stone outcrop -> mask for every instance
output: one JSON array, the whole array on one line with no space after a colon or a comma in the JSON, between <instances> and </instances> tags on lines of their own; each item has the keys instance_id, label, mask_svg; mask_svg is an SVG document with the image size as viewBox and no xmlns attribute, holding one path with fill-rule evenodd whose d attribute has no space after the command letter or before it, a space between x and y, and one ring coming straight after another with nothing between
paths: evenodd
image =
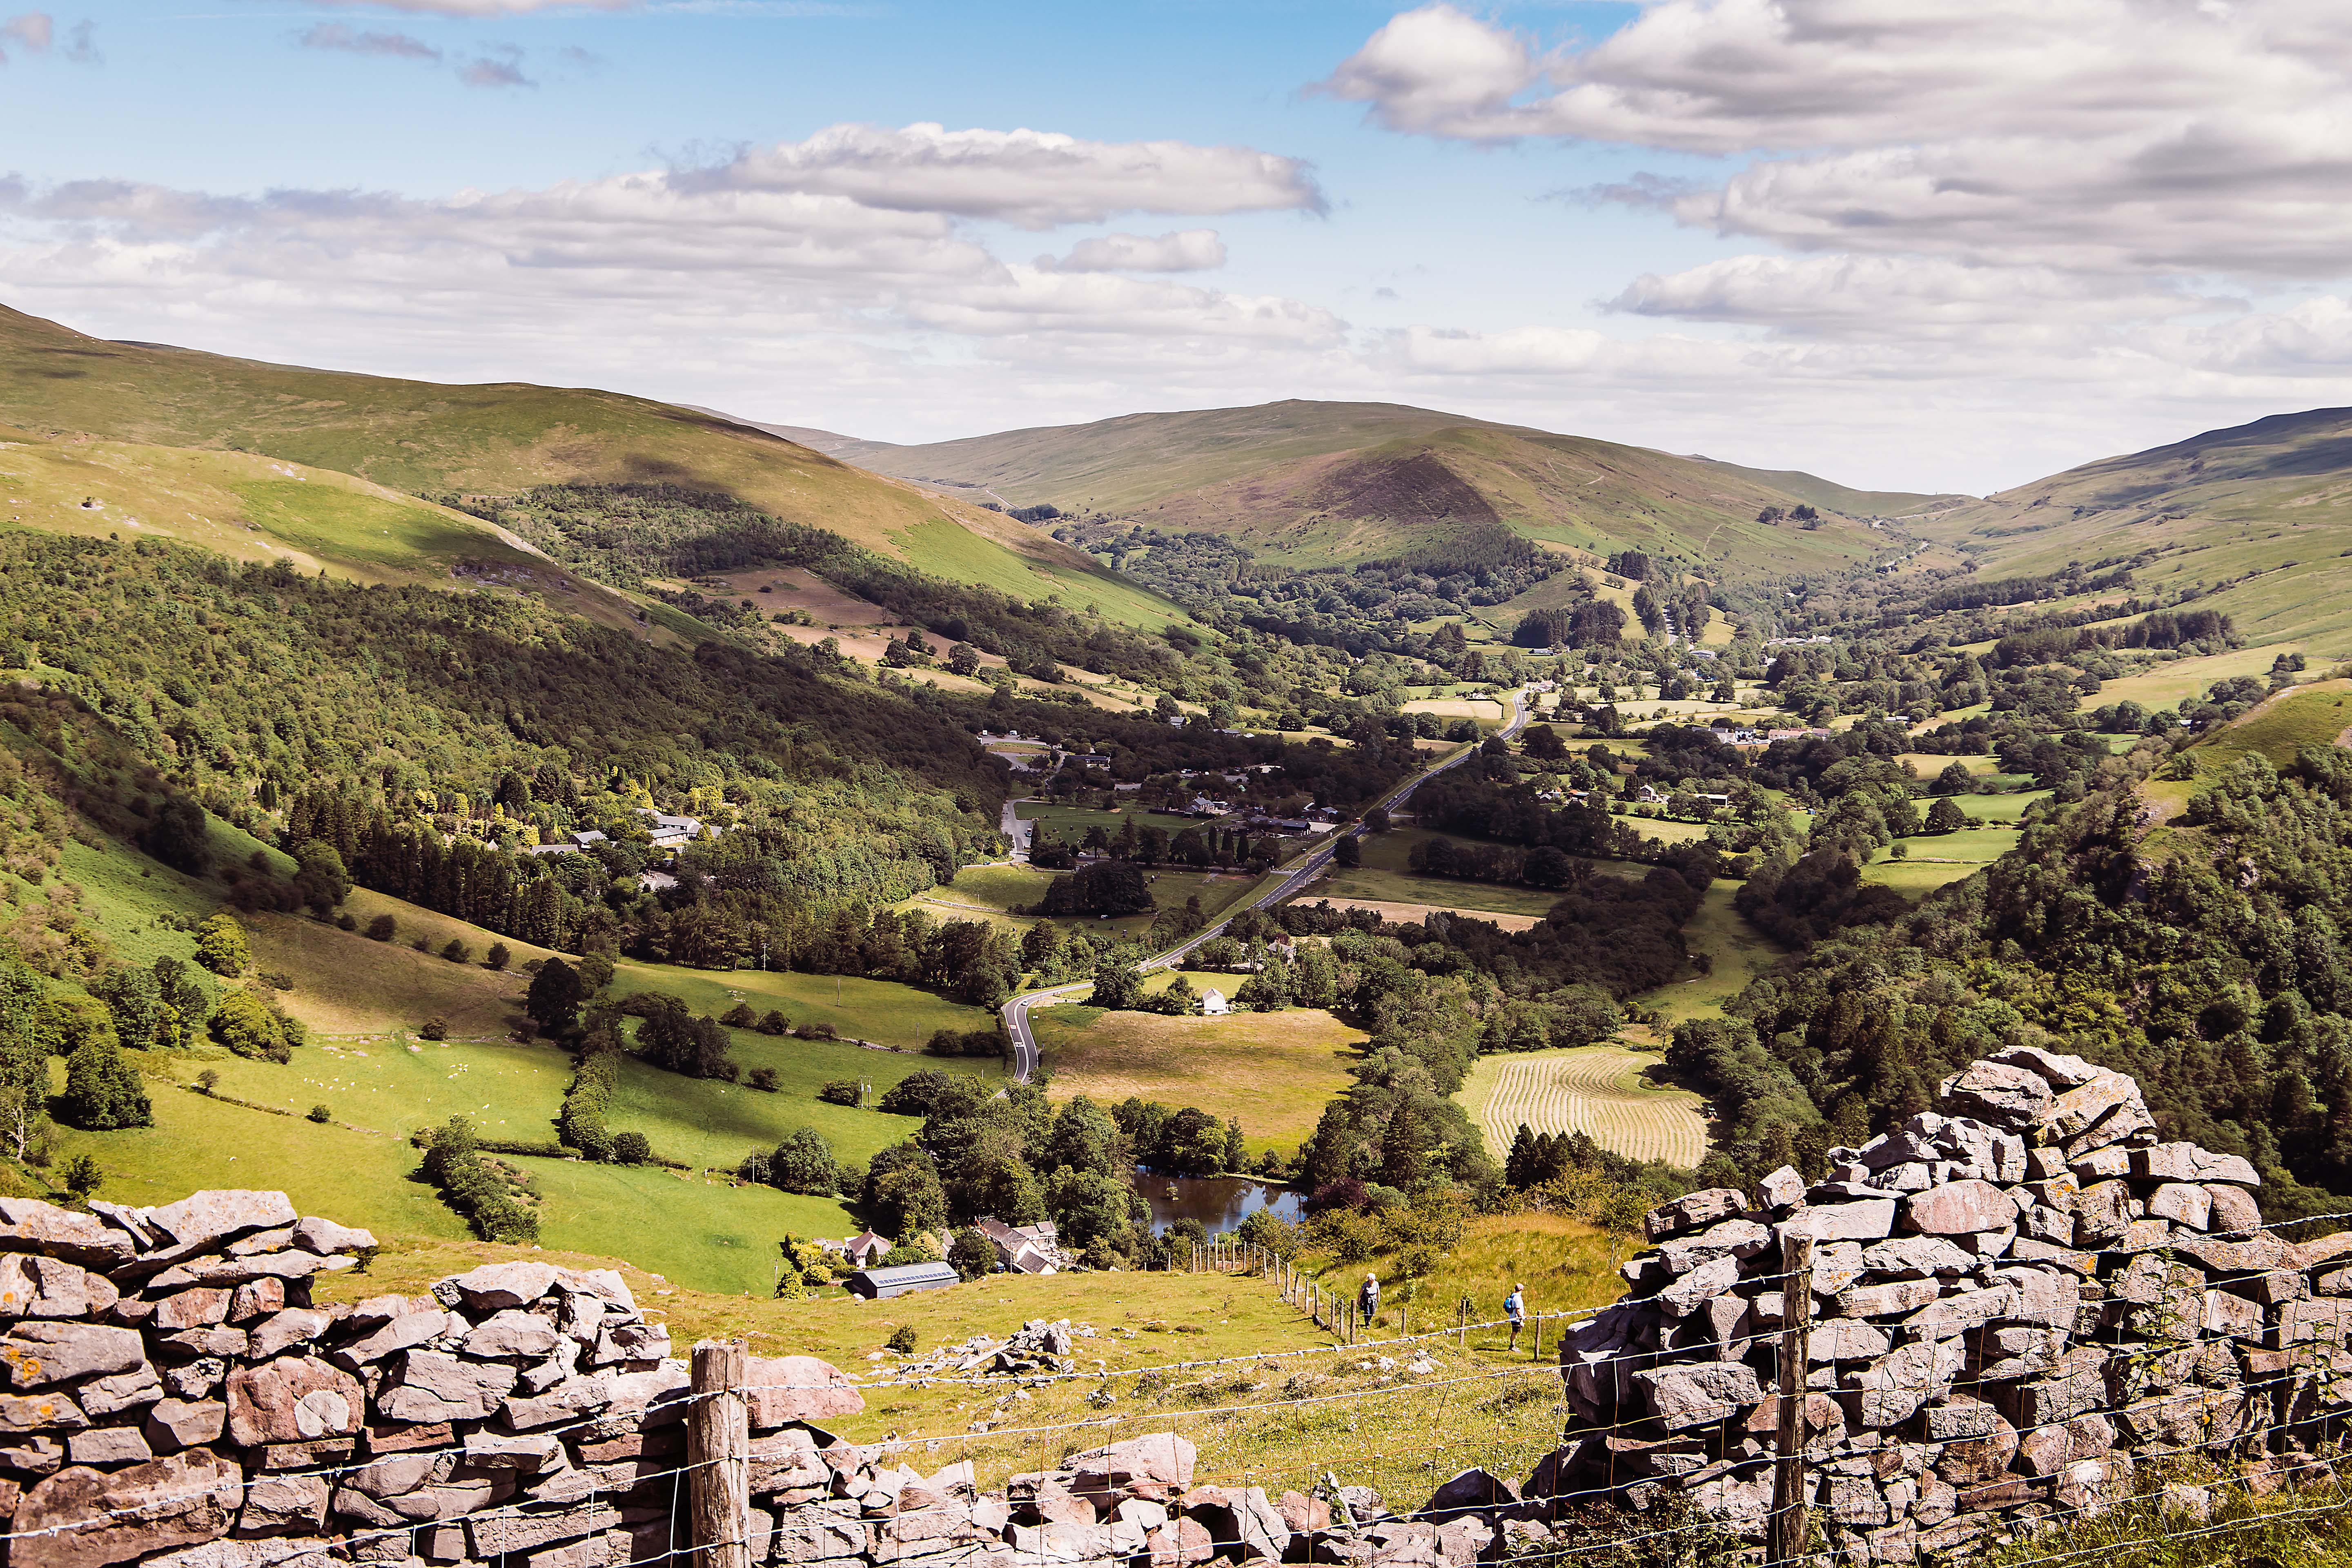
<instances>
[{"instance_id":1,"label":"stone outcrop","mask_svg":"<svg viewBox=\"0 0 2352 1568\"><path fill-rule=\"evenodd\" d=\"M2352 1237L2293 1245L2259 1227L2258 1175L2245 1160L2159 1139L2134 1081L2072 1056L2018 1046L1972 1065L1941 1085L1938 1107L1858 1149L1832 1151L1824 1182L1776 1171L1754 1195L1717 1188L1658 1206L1645 1219L1650 1248L1623 1266L1631 1295L1562 1336L1560 1369L1574 1417L1565 1444L1525 1489L1528 1500L1610 1492L1638 1510L1675 1495L1738 1532L1759 1538L1772 1499L1771 1455L1781 1392L1778 1349L1792 1281L1783 1278L1782 1237L1811 1237L1810 1350L1804 1381L1811 1501L1835 1550L1859 1561L1909 1562L1922 1552L1953 1552L2128 1494L2139 1458L2188 1451L2273 1472L2326 1473L2302 1447L2332 1407L2325 1393L2352 1363Z\"/></svg>"}]
</instances>

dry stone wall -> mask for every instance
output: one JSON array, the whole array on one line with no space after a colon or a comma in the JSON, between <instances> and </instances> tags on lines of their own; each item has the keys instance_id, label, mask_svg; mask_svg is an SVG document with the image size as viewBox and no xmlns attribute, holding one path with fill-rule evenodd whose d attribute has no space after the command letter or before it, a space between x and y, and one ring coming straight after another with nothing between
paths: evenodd
<instances>
[{"instance_id":1,"label":"dry stone wall","mask_svg":"<svg viewBox=\"0 0 2352 1568\"><path fill-rule=\"evenodd\" d=\"M213 1190L152 1210L96 1204L89 1214L0 1198L0 1568L327 1568L372 1563L412 1568L603 1568L697 1561L684 1536L691 1377L662 1326L646 1321L618 1274L515 1260L443 1279L428 1293L313 1305L311 1281L373 1247L373 1236L297 1213L282 1193ZM1512 1484L1471 1471L1418 1518L1396 1518L1363 1488L1342 1489L1338 1517L1325 1500L1195 1483L1193 1444L1162 1433L1095 1448L983 1496L965 1463L924 1475L900 1462L903 1447L849 1444L821 1424L864 1408L858 1389L822 1360L751 1357L741 1398L750 1429L750 1561L820 1568L1034 1568L1038 1563L1182 1568L1221 1559L1469 1567L1507 1538L1493 1511L1517 1502ZM1041 1354L1066 1352L1067 1325L1034 1325Z\"/></svg>"},{"instance_id":2,"label":"dry stone wall","mask_svg":"<svg viewBox=\"0 0 2352 1568\"><path fill-rule=\"evenodd\" d=\"M1778 1352L1793 1281L1783 1274L1783 1237L1811 1237L1807 1497L1832 1545L1858 1561L1908 1562L1923 1552L1953 1552L2130 1496L2139 1467L2179 1461L2256 1489L2329 1474L2321 1454L2352 1387L2338 1388L2352 1326L2352 1235L2294 1244L2263 1228L2252 1165L2184 1142L2162 1142L2135 1081L2075 1057L2016 1047L1974 1064L1941 1085L1938 1107L1858 1150L1833 1150L1828 1180L1811 1185L1784 1167L1751 1195L1726 1188L1695 1193L1646 1216L1652 1247L1625 1264L1629 1299L1568 1331L1559 1354L1573 1419L1567 1444L1528 1489L1557 1500L1612 1499L1645 1510L1675 1497L1722 1525L1759 1539L1773 1499L1771 1459L1781 1391ZM2182 1484L2168 1500L2193 1513L2211 1506L2210 1489Z\"/></svg>"}]
</instances>

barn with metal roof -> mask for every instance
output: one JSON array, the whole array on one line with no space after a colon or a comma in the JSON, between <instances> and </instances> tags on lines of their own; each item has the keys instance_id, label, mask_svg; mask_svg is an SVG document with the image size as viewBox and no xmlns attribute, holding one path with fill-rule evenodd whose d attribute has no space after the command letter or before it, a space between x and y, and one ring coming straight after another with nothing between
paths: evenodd
<instances>
[{"instance_id":1,"label":"barn with metal roof","mask_svg":"<svg viewBox=\"0 0 2352 1568\"><path fill-rule=\"evenodd\" d=\"M884 1299L915 1291L937 1289L956 1285L959 1277L951 1266L944 1262L926 1262L863 1269L850 1275L845 1282L850 1292L869 1300Z\"/></svg>"}]
</instances>

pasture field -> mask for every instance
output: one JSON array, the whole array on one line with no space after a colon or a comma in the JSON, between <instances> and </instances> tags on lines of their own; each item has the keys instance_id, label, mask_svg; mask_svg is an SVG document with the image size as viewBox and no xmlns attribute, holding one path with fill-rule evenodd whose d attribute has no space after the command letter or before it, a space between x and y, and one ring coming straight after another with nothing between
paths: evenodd
<instances>
[{"instance_id":1,"label":"pasture field","mask_svg":"<svg viewBox=\"0 0 2352 1568\"><path fill-rule=\"evenodd\" d=\"M1719 879L1709 886L1697 910L1683 929L1687 947L1694 952L1709 955L1709 972L1679 978L1638 998L1643 1008L1664 1015L1664 1030L1685 1019L1721 1017L1723 1004L1744 989L1754 977L1777 963L1787 951L1739 914L1734 906L1735 884Z\"/></svg>"},{"instance_id":2,"label":"pasture field","mask_svg":"<svg viewBox=\"0 0 2352 1568\"><path fill-rule=\"evenodd\" d=\"M2258 752L2276 765L2285 765L2303 747L2333 745L2337 735L2352 726L2352 680L2325 680L2271 698L2236 721L2197 742L2189 753L2198 761L2200 776L2216 774L2241 757Z\"/></svg>"},{"instance_id":3,"label":"pasture field","mask_svg":"<svg viewBox=\"0 0 2352 1568\"><path fill-rule=\"evenodd\" d=\"M1420 922L1432 913L1454 913L1463 912L1452 906L1369 900L1360 898L1331 899L1335 907L1370 910L1388 921L1409 924ZM1524 931L1540 923L1540 916L1475 910L1476 918L1491 921L1506 931ZM1328 897L1328 887L1309 890L1318 897Z\"/></svg>"},{"instance_id":4,"label":"pasture field","mask_svg":"<svg viewBox=\"0 0 2352 1568\"><path fill-rule=\"evenodd\" d=\"M418 1029L428 1017L440 1016L454 1039L499 1039L526 1024L520 1005L530 977L520 968L528 961L555 956L551 951L355 886L342 906L363 928L378 915L390 914L397 924L394 939L383 943L301 914L268 913L244 917L257 969L291 974L298 985L281 1000L289 1012L328 1034L383 1036ZM490 972L481 962L489 946L502 942L513 954L505 972ZM443 959L438 952L452 939L467 943L473 957L464 963ZM412 942L423 936L431 952L417 952Z\"/></svg>"},{"instance_id":5,"label":"pasture field","mask_svg":"<svg viewBox=\"0 0 2352 1568\"><path fill-rule=\"evenodd\" d=\"M894 982L767 970L703 971L623 961L607 993L617 999L638 991L656 991L681 996L695 1012L719 1016L742 1000L756 1011L781 1010L793 1026L829 1024L842 1036L917 1051L940 1027L965 1030L990 1027L992 1014ZM767 1037L735 1031L739 1044Z\"/></svg>"},{"instance_id":6,"label":"pasture field","mask_svg":"<svg viewBox=\"0 0 2352 1568\"><path fill-rule=\"evenodd\" d=\"M143 1072L155 1121L150 1128L93 1132L59 1129L58 1159L86 1152L97 1158L106 1175L97 1195L134 1205L167 1203L202 1187L259 1187L286 1191L301 1211L384 1232L454 1239L467 1234L465 1225L429 1185L413 1179L418 1158L404 1138L268 1114L206 1098L178 1085L170 1076L184 1065L133 1054ZM62 1089L62 1062L54 1078ZM191 1079L197 1064L185 1064Z\"/></svg>"},{"instance_id":7,"label":"pasture field","mask_svg":"<svg viewBox=\"0 0 2352 1568\"><path fill-rule=\"evenodd\" d=\"M1411 904L1459 911L1470 915L1495 913L1541 919L1558 900L1558 892L1365 868L1333 870L1298 895L1298 901L1310 903L1326 898L1336 906L1361 903Z\"/></svg>"},{"instance_id":8,"label":"pasture field","mask_svg":"<svg viewBox=\"0 0 2352 1568\"><path fill-rule=\"evenodd\" d=\"M1621 819L1643 837L1672 845L1699 842L1708 836L1708 825L1663 817L1656 818L1628 815Z\"/></svg>"},{"instance_id":9,"label":"pasture field","mask_svg":"<svg viewBox=\"0 0 2352 1568\"><path fill-rule=\"evenodd\" d=\"M540 1184L544 1200L541 1223L542 1247L583 1250L625 1245L631 1263L683 1285L708 1291L767 1299L772 1294L778 1243L784 1236L840 1237L856 1233L858 1225L840 1203L649 1167L629 1167L524 1156L512 1161Z\"/></svg>"},{"instance_id":10,"label":"pasture field","mask_svg":"<svg viewBox=\"0 0 2352 1568\"><path fill-rule=\"evenodd\" d=\"M1937 836L1922 835L1903 840L1908 847L1908 858L1896 861L1883 852L1862 870L1864 882L1890 888L1915 897L1962 879L2014 847L2021 834L2013 827L1985 826Z\"/></svg>"},{"instance_id":11,"label":"pasture field","mask_svg":"<svg viewBox=\"0 0 2352 1568\"><path fill-rule=\"evenodd\" d=\"M1504 1332L1480 1331L1462 1348L1448 1335L1423 1342L1435 1370L1418 1380L1381 1372L1360 1350L1344 1352L1262 1277L1176 1272L1003 1276L874 1303L835 1293L791 1303L698 1289L631 1268L623 1274L650 1318L667 1322L677 1345L705 1337L745 1337L756 1353L814 1353L862 1377L902 1362L883 1342L905 1324L925 1352L977 1331L1005 1333L1029 1319L1068 1319L1095 1331L1077 1345L1082 1376L1035 1383L1017 1403L1010 1384L975 1388L945 1382L868 1384L864 1413L830 1419L830 1428L862 1443L893 1435L917 1447L912 1461L927 1468L970 1458L982 1488L1090 1447L1149 1432L1178 1431L1201 1445L1198 1482L1308 1490L1327 1468L1374 1486L1393 1501L1414 1506L1457 1469L1482 1461L1518 1478L1556 1445L1562 1419L1557 1376L1535 1360L1530 1335L1509 1355ZM1532 1311L1545 1316L1548 1357L1562 1318L1583 1316L1623 1293L1613 1268L1623 1246L1589 1226L1555 1215L1478 1217L1427 1279L1406 1282L1390 1255L1321 1270L1326 1289L1347 1289L1370 1268L1388 1282L1379 1333L1394 1334L1403 1310L1419 1333L1452 1321L1454 1304L1467 1295L1479 1320L1497 1317L1503 1294L1523 1281ZM514 1257L584 1268L607 1261L591 1255L427 1241L385 1248L366 1274L321 1281L321 1300L424 1287L446 1274ZM1283 1390L1296 1377L1305 1390L1349 1395L1300 1405ZM1095 1408L1087 1397L1099 1385L1114 1391L1114 1403ZM983 1419L1009 1430L971 1432Z\"/></svg>"},{"instance_id":12,"label":"pasture field","mask_svg":"<svg viewBox=\"0 0 2352 1568\"><path fill-rule=\"evenodd\" d=\"M1307 1009L1181 1017L1066 1005L1037 1010L1031 1017L1056 1100L1082 1094L1108 1106L1135 1096L1239 1120L1253 1153L1273 1146L1290 1152L1311 1133L1328 1100L1350 1082L1345 1070L1367 1039L1326 1011ZM1196 990L1213 984L1230 996L1242 982L1241 976L1197 973L1188 976Z\"/></svg>"},{"instance_id":13,"label":"pasture field","mask_svg":"<svg viewBox=\"0 0 2352 1568\"><path fill-rule=\"evenodd\" d=\"M1696 1167L1705 1156L1707 1131L1702 1097L1685 1089L1656 1087L1643 1076L1660 1058L1619 1046L1603 1044L1563 1049L1487 1055L1477 1060L1457 1097L1485 1136L1490 1154L1501 1161L1522 1123L1537 1133L1586 1132L1602 1146L1629 1158L1664 1161L1685 1168Z\"/></svg>"},{"instance_id":14,"label":"pasture field","mask_svg":"<svg viewBox=\"0 0 2352 1568\"><path fill-rule=\"evenodd\" d=\"M1442 719L1473 719L1484 729L1499 728L1507 718L1507 703L1489 698L1443 698L1410 700L1401 704L1400 710L1408 713L1431 713Z\"/></svg>"},{"instance_id":15,"label":"pasture field","mask_svg":"<svg viewBox=\"0 0 2352 1568\"><path fill-rule=\"evenodd\" d=\"M1108 810L1035 800L1020 800L1013 805L1017 818L1036 823L1059 837L1076 837L1093 826L1102 826L1107 833L1117 835L1128 818L1133 817L1139 831L1145 826L1158 826L1172 834L1184 826L1198 826L1201 819L1138 807L1132 810Z\"/></svg>"},{"instance_id":16,"label":"pasture field","mask_svg":"<svg viewBox=\"0 0 2352 1568\"><path fill-rule=\"evenodd\" d=\"M1998 766L1996 760L1989 756L1961 755L1952 756L1914 752L1898 754L1892 760L1909 767L1922 783L1931 782L1949 765L1958 762L1973 776L1982 776L1995 772Z\"/></svg>"},{"instance_id":17,"label":"pasture field","mask_svg":"<svg viewBox=\"0 0 2352 1568\"><path fill-rule=\"evenodd\" d=\"M2084 695L2078 706L2084 711L2132 700L2151 710L2175 708L2183 699L2200 696L2218 680L2243 676L2266 677L2277 655L2306 650L2303 641L2269 644L2150 665L2142 672L2103 681L2099 692Z\"/></svg>"}]
</instances>

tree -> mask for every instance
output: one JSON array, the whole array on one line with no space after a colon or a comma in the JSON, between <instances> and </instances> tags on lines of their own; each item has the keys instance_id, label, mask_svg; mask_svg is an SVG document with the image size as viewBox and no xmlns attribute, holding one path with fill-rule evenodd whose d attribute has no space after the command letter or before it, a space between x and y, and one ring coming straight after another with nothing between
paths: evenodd
<instances>
[{"instance_id":1,"label":"tree","mask_svg":"<svg viewBox=\"0 0 2352 1568\"><path fill-rule=\"evenodd\" d=\"M628 1131L615 1134L613 1139L613 1157L615 1163L633 1166L645 1164L652 1159L652 1152L648 1140L641 1131Z\"/></svg>"},{"instance_id":2,"label":"tree","mask_svg":"<svg viewBox=\"0 0 2352 1568\"><path fill-rule=\"evenodd\" d=\"M831 1197L839 1188L839 1173L829 1142L814 1128L802 1127L788 1131L769 1159L769 1182L784 1192Z\"/></svg>"},{"instance_id":3,"label":"tree","mask_svg":"<svg viewBox=\"0 0 2352 1568\"><path fill-rule=\"evenodd\" d=\"M303 842L296 851L297 871L293 885L299 898L314 913L321 915L344 902L353 884L341 856L333 846L315 838Z\"/></svg>"},{"instance_id":4,"label":"tree","mask_svg":"<svg viewBox=\"0 0 2352 1568\"><path fill-rule=\"evenodd\" d=\"M965 1227L957 1232L949 1251L948 1260L955 1268L959 1278L967 1280L978 1279L992 1271L996 1264L995 1249L986 1236L976 1228Z\"/></svg>"},{"instance_id":5,"label":"tree","mask_svg":"<svg viewBox=\"0 0 2352 1568\"><path fill-rule=\"evenodd\" d=\"M1925 831L1932 835L1941 835L1962 830L1969 826L1970 819L1953 799L1947 796L1935 799L1926 817Z\"/></svg>"},{"instance_id":6,"label":"tree","mask_svg":"<svg viewBox=\"0 0 2352 1568\"><path fill-rule=\"evenodd\" d=\"M559 1037L572 1035L578 1027L578 1015L586 994L580 974L562 958L550 958L533 978L526 994L524 1010L541 1033Z\"/></svg>"},{"instance_id":7,"label":"tree","mask_svg":"<svg viewBox=\"0 0 2352 1568\"><path fill-rule=\"evenodd\" d=\"M191 876L202 877L210 868L210 851L206 816L202 807L186 796L173 795L161 804L151 825L142 836L142 846L155 858Z\"/></svg>"},{"instance_id":8,"label":"tree","mask_svg":"<svg viewBox=\"0 0 2352 1568\"><path fill-rule=\"evenodd\" d=\"M332 1121L332 1113L331 1108L323 1102L313 1106L308 1113L307 1119L312 1123L323 1125Z\"/></svg>"},{"instance_id":9,"label":"tree","mask_svg":"<svg viewBox=\"0 0 2352 1568\"><path fill-rule=\"evenodd\" d=\"M484 962L488 968L496 972L503 972L508 966L511 959L510 949L503 942L493 942L486 953Z\"/></svg>"},{"instance_id":10,"label":"tree","mask_svg":"<svg viewBox=\"0 0 2352 1568\"><path fill-rule=\"evenodd\" d=\"M1350 869L1360 868L1363 862L1360 839L1351 834L1339 838L1334 847L1334 863L1340 868Z\"/></svg>"},{"instance_id":11,"label":"tree","mask_svg":"<svg viewBox=\"0 0 2352 1568\"><path fill-rule=\"evenodd\" d=\"M1529 757L1548 762L1559 760L1567 755L1568 749L1565 742L1554 729L1548 725L1532 725L1527 731L1522 747L1523 752Z\"/></svg>"},{"instance_id":12,"label":"tree","mask_svg":"<svg viewBox=\"0 0 2352 1568\"><path fill-rule=\"evenodd\" d=\"M94 1155L85 1152L70 1156L59 1169L59 1182L74 1202L84 1202L99 1189L104 1179L103 1168Z\"/></svg>"},{"instance_id":13,"label":"tree","mask_svg":"<svg viewBox=\"0 0 2352 1568\"><path fill-rule=\"evenodd\" d=\"M1421 1111L1410 1099L1400 1100L1391 1112L1381 1143L1381 1179L1384 1184L1410 1193L1431 1174L1431 1147L1433 1141Z\"/></svg>"},{"instance_id":14,"label":"tree","mask_svg":"<svg viewBox=\"0 0 2352 1568\"><path fill-rule=\"evenodd\" d=\"M304 1041L301 1026L248 990L233 988L224 990L210 1016L209 1026L213 1038L240 1057L281 1063L290 1060L291 1047Z\"/></svg>"},{"instance_id":15,"label":"tree","mask_svg":"<svg viewBox=\"0 0 2352 1568\"><path fill-rule=\"evenodd\" d=\"M453 938L442 948L440 956L448 962L460 964L467 963L471 956L470 945L460 939Z\"/></svg>"},{"instance_id":16,"label":"tree","mask_svg":"<svg viewBox=\"0 0 2352 1568\"><path fill-rule=\"evenodd\" d=\"M903 1163L888 1170L878 1179L869 1183L874 1196L866 1205L869 1224L904 1238L916 1232L937 1229L948 1222L948 1209L944 1192L936 1171L926 1161L921 1163Z\"/></svg>"},{"instance_id":17,"label":"tree","mask_svg":"<svg viewBox=\"0 0 2352 1568\"><path fill-rule=\"evenodd\" d=\"M68 1058L64 1108L70 1123L86 1131L107 1131L152 1125L152 1108L138 1075L111 1039L94 1039L79 1047Z\"/></svg>"},{"instance_id":18,"label":"tree","mask_svg":"<svg viewBox=\"0 0 2352 1568\"><path fill-rule=\"evenodd\" d=\"M364 934L371 940L382 942L389 942L397 933L397 922L395 917L388 913L382 913L373 917L367 925Z\"/></svg>"},{"instance_id":19,"label":"tree","mask_svg":"<svg viewBox=\"0 0 2352 1568\"><path fill-rule=\"evenodd\" d=\"M225 911L210 916L197 927L195 958L203 967L226 977L234 978L241 974L250 962L250 950L246 932L240 923Z\"/></svg>"},{"instance_id":20,"label":"tree","mask_svg":"<svg viewBox=\"0 0 2352 1568\"><path fill-rule=\"evenodd\" d=\"M168 1020L160 985L152 971L118 965L110 968L90 983L89 991L107 1005L118 1038L139 1049L174 1043L176 1016Z\"/></svg>"},{"instance_id":21,"label":"tree","mask_svg":"<svg viewBox=\"0 0 2352 1568\"><path fill-rule=\"evenodd\" d=\"M642 1022L635 1037L641 1058L653 1065L692 1078L734 1078L733 1065L729 1056L729 1039L723 1027L709 1016L692 1016L681 998L662 995Z\"/></svg>"},{"instance_id":22,"label":"tree","mask_svg":"<svg viewBox=\"0 0 2352 1568\"><path fill-rule=\"evenodd\" d=\"M1141 998L1142 984L1140 974L1132 963L1126 963L1106 957L1097 964L1093 987L1086 1005L1111 1010L1136 1010Z\"/></svg>"}]
</instances>

